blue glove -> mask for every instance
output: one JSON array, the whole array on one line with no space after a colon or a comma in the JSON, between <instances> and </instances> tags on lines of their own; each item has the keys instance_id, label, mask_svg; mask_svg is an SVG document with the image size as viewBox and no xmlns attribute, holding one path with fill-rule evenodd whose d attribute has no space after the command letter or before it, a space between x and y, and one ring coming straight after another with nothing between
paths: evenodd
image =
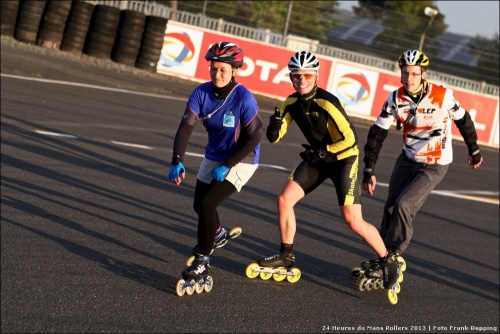
<instances>
[{"instance_id":1,"label":"blue glove","mask_svg":"<svg viewBox=\"0 0 500 334\"><path fill-rule=\"evenodd\" d=\"M171 166L168 176L169 181L171 181L179 177L184 171L185 173L185 168L183 164L180 161L179 163Z\"/></svg>"},{"instance_id":2,"label":"blue glove","mask_svg":"<svg viewBox=\"0 0 500 334\"><path fill-rule=\"evenodd\" d=\"M219 166L215 168L212 172L211 177L215 180L221 182L223 182L230 170L230 168L224 165L219 165Z\"/></svg>"}]
</instances>

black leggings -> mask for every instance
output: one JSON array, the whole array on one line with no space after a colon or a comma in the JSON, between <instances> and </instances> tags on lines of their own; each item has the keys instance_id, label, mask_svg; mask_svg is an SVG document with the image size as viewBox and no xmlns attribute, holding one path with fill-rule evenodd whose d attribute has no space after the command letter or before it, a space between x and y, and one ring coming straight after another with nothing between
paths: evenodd
<instances>
[{"instance_id":1,"label":"black leggings","mask_svg":"<svg viewBox=\"0 0 500 334\"><path fill-rule=\"evenodd\" d=\"M213 247L216 231L220 224L217 208L223 201L237 191L233 184L226 180L222 182L213 181L209 184L197 180L195 191L194 202L193 208L198 215L198 253L205 255L209 255Z\"/></svg>"}]
</instances>

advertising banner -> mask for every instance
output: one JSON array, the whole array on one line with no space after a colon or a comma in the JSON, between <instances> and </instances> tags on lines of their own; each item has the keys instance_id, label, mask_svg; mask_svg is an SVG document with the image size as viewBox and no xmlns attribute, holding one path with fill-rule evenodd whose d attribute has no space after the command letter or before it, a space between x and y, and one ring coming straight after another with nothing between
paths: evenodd
<instances>
[{"instance_id":1,"label":"advertising banner","mask_svg":"<svg viewBox=\"0 0 500 334\"><path fill-rule=\"evenodd\" d=\"M269 45L251 40L224 36L205 31L203 43L201 47L203 54L198 60L198 67L196 73L196 78L204 78L209 81L208 63L204 58L205 53L213 43L224 41L234 42L242 48L245 54L244 63L243 67L239 70L236 81L244 85L251 91L273 97L277 97L283 99L294 92L289 76L288 63L290 59L296 51L289 50L284 48ZM327 87L326 86L331 69L332 61L325 58L318 57L320 60L320 66L318 84L323 87Z\"/></svg>"},{"instance_id":2,"label":"advertising banner","mask_svg":"<svg viewBox=\"0 0 500 334\"><path fill-rule=\"evenodd\" d=\"M328 90L342 101L348 114L368 118L372 115L372 108L377 92L377 85L379 77L379 73L366 67L354 66L349 63L345 63L338 61L334 64L334 69L330 72L331 77L329 83Z\"/></svg>"}]
</instances>

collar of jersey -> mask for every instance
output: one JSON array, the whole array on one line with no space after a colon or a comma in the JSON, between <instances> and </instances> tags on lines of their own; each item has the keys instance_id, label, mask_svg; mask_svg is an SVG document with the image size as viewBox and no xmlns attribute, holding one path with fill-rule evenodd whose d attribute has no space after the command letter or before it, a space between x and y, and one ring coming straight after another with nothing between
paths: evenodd
<instances>
[{"instance_id":1,"label":"collar of jersey","mask_svg":"<svg viewBox=\"0 0 500 334\"><path fill-rule=\"evenodd\" d=\"M314 97L317 92L317 85L315 85L313 89L309 93L302 95L298 94L300 100L301 100L305 101L310 99Z\"/></svg>"}]
</instances>

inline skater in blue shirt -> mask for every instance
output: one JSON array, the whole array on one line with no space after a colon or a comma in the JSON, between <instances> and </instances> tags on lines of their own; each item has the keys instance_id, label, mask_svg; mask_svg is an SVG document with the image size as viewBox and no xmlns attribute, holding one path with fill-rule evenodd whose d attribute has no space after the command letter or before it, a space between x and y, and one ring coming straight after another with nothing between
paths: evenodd
<instances>
[{"instance_id":1,"label":"inline skater in blue shirt","mask_svg":"<svg viewBox=\"0 0 500 334\"><path fill-rule=\"evenodd\" d=\"M213 248L226 240L228 232L220 223L217 208L226 199L245 185L257 169L260 152L260 141L263 130L263 124L259 115L259 110L256 100L249 90L234 80L238 70L243 64L244 52L238 45L230 42L220 42L212 45L204 57L209 63L208 69L210 74L211 81L200 85L191 93L174 140L173 153L168 179L179 186L185 177L184 157L189 139L196 123L200 122L208 133L208 142L205 148L205 155L198 172L194 198L194 209L198 216L198 243L192 251L196 258L181 274L186 281L207 275L210 267L210 255Z\"/></svg>"}]
</instances>

